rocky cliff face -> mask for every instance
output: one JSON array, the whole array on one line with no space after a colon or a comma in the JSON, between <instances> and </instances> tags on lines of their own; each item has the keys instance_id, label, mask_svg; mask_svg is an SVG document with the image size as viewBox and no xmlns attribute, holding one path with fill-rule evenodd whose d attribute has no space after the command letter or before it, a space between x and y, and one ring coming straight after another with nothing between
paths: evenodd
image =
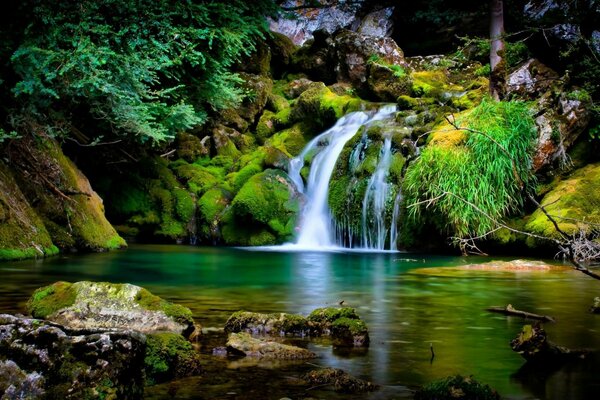
<instances>
[{"instance_id":1,"label":"rocky cliff face","mask_svg":"<svg viewBox=\"0 0 600 400\"><path fill-rule=\"evenodd\" d=\"M270 29L290 37L295 44L301 45L313 37L313 33L318 30L324 30L330 34L340 29L348 29L367 36L384 37L391 35L393 28L392 15L395 7L375 6L366 1L346 2L340 2L328 0L320 0L316 6L313 2L302 0L288 0L282 5L285 10L289 10L287 14L283 14L279 19L270 21Z\"/></svg>"}]
</instances>

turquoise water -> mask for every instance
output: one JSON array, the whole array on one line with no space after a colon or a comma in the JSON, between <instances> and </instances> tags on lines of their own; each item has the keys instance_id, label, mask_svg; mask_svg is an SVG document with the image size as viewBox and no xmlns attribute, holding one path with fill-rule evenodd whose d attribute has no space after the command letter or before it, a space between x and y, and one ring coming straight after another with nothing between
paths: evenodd
<instances>
[{"instance_id":1,"label":"turquoise water","mask_svg":"<svg viewBox=\"0 0 600 400\"><path fill-rule=\"evenodd\" d=\"M335 306L344 299L344 305L355 307L370 328L371 345L367 352L340 353L323 343L308 343L309 348L320 355L314 364L337 367L384 386L381 391L365 398L403 398L411 394L407 389L435 379L458 373L469 375L496 388L507 399L577 399L600 398L600 362L594 358L553 371L518 372L524 363L521 357L511 351L509 343L520 331L524 320L485 312L486 307L512 304L517 308L556 317L557 323L545 325L549 338L556 343L573 348L600 348L600 316L588 314L593 297L600 295L600 283L567 268L544 272L454 271L451 267L490 260L486 258L466 258L397 253L320 253L251 251L236 249L145 245L106 254L68 255L42 261L0 263L0 312L23 312L27 298L35 288L60 280L74 281L83 280L127 282L143 286L160 296L190 307L197 321L208 331L222 326L231 313L241 309L260 312L285 312L307 314L316 307ZM207 334L200 350L208 355L204 376L149 389L147 398L279 398L285 395L328 398L349 398L330 392L300 393L292 381L308 368L307 364L267 365L250 366L209 357L211 346L224 345L224 335L217 332ZM430 345L436 357L431 361ZM265 392L266 383L274 389Z\"/></svg>"}]
</instances>

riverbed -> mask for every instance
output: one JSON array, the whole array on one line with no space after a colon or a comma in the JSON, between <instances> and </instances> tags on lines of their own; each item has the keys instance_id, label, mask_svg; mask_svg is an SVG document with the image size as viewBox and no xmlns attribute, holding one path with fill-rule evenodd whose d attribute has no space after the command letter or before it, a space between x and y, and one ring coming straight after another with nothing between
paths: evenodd
<instances>
[{"instance_id":1,"label":"riverbed","mask_svg":"<svg viewBox=\"0 0 600 400\"><path fill-rule=\"evenodd\" d=\"M36 288L59 280L127 282L142 286L162 297L189 307L206 334L198 349L206 355L204 375L147 389L147 399L170 398L277 399L284 397L350 398L317 388L309 391L297 385L298 376L315 365L337 367L382 386L381 391L360 397L376 399L410 398L414 387L453 374L471 375L497 389L505 399L581 399L600 398L600 362L596 357L555 370L527 372L523 368L524 360L511 350L509 343L519 332L524 323L522 319L485 312L486 307L511 304L516 308L555 317L557 322L544 324L549 337L554 343L573 348L600 348L600 316L588 313L593 298L600 295L600 283L567 267L535 272L524 270L498 271L453 269L462 265L491 261L491 258L441 256L392 252L287 252L208 247L153 245L133 245L129 249L102 254L66 255L45 260L0 263L0 313L23 313L27 299ZM211 346L224 345L224 334L219 330L232 312L240 310L307 314L317 307L336 306L340 303L356 308L369 327L372 346L365 352L341 352L322 341L303 343L320 356L310 364L248 364L242 361L211 357Z\"/></svg>"}]
</instances>

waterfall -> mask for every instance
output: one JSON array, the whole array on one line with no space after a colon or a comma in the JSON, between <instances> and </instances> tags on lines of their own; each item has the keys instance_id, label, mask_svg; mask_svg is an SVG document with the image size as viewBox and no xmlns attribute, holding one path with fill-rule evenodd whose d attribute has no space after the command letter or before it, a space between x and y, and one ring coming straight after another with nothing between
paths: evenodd
<instances>
[{"instance_id":1,"label":"waterfall","mask_svg":"<svg viewBox=\"0 0 600 400\"><path fill-rule=\"evenodd\" d=\"M320 249L340 246L342 243L336 243L332 219L328 204L329 183L338 158L347 142L356 134L361 127L382 119L388 118L396 112L396 106L383 106L378 112L371 116L365 112L357 112L351 113L340 119L335 125L312 140L303 150L299 156L291 160L289 167L289 176L296 185L299 191L306 195L306 203L300 215L299 235L295 246L299 248L312 249ZM301 171L305 164L305 159L313 153L315 154L311 162L310 171L305 188L302 180Z\"/></svg>"},{"instance_id":2,"label":"waterfall","mask_svg":"<svg viewBox=\"0 0 600 400\"><path fill-rule=\"evenodd\" d=\"M390 238L390 250L398 250L397 244L398 238L398 232L397 227L399 222L400 212L400 207L402 200L402 194L400 187L395 199L393 212L391 225Z\"/></svg>"},{"instance_id":3,"label":"waterfall","mask_svg":"<svg viewBox=\"0 0 600 400\"><path fill-rule=\"evenodd\" d=\"M386 203L390 193L391 185L387 181L391 160L391 138L386 136L380 155L378 164L375 171L369 180L366 192L363 200L362 219L362 248L383 250L385 245L385 240L389 230L386 226Z\"/></svg>"}]
</instances>

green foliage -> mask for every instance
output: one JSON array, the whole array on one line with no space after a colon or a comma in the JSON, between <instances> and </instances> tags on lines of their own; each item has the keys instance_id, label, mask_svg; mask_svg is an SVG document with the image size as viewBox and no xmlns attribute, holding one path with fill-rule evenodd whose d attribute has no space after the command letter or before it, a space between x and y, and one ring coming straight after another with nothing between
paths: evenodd
<instances>
[{"instance_id":1,"label":"green foliage","mask_svg":"<svg viewBox=\"0 0 600 400\"><path fill-rule=\"evenodd\" d=\"M53 108L85 110L94 118L120 133L134 136L142 141L159 141L170 138L177 132L204 123L208 109L222 109L238 104L244 95L239 86L241 79L229 69L243 55L249 55L254 49L254 40L263 37L266 26L265 16L275 11L274 2L263 0L250 3L239 0L217 1L118 0L66 2L43 2L27 0L22 2L11 26L2 29L3 36L19 37L17 49L11 55L11 65L18 78L13 87L14 96L28 103L28 115L51 115Z\"/></svg>"},{"instance_id":2,"label":"green foliage","mask_svg":"<svg viewBox=\"0 0 600 400\"><path fill-rule=\"evenodd\" d=\"M8 132L1 128L0 129L0 144L1 144L5 141L15 139L21 138L20 137L16 131L10 131Z\"/></svg>"},{"instance_id":3,"label":"green foliage","mask_svg":"<svg viewBox=\"0 0 600 400\"><path fill-rule=\"evenodd\" d=\"M490 51L491 46L489 38L464 36L459 38L462 44L454 54L453 58L462 62L469 60L469 59L486 63L489 61ZM526 44L521 41L511 42L505 40L505 48L503 56L508 68L516 66L531 57L531 54ZM479 72L483 73L484 69Z\"/></svg>"},{"instance_id":4,"label":"green foliage","mask_svg":"<svg viewBox=\"0 0 600 400\"><path fill-rule=\"evenodd\" d=\"M534 122L525 103L519 102L495 102L485 98L482 103L464 118L458 120L458 125L482 132L490 138L478 133L466 133L466 142L456 145L431 145L426 148L419 159L408 168L403 186L403 191L410 215L415 223L419 224L427 215L439 229L460 237L484 234L494 227L492 219L500 219L522 206L522 190L529 188L533 180L530 168L535 135Z\"/></svg>"},{"instance_id":5,"label":"green foliage","mask_svg":"<svg viewBox=\"0 0 600 400\"><path fill-rule=\"evenodd\" d=\"M481 77L482 76L487 77L485 76L489 76L491 72L491 68L489 63L484 65L483 65L475 70L474 72L475 76Z\"/></svg>"}]
</instances>

